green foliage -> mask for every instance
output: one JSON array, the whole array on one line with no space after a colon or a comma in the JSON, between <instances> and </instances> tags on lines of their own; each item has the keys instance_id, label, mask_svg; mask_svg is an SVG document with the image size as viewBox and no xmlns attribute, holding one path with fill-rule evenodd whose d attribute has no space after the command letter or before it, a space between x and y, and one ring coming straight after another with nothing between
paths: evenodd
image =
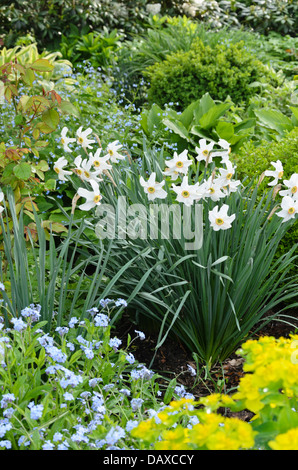
<instances>
[{"instance_id":1,"label":"green foliage","mask_svg":"<svg viewBox=\"0 0 298 470\"><path fill-rule=\"evenodd\" d=\"M118 89L124 89L127 98L132 101L135 90L134 88L138 83L137 92L138 101L146 105L148 84L142 80L142 73L147 67L165 60L169 54L183 51L188 52L192 47L195 40L199 38L205 46L209 46L213 49L217 45L222 45L228 47L232 44L237 44L242 41L245 45L245 50L251 53L256 58L269 68L270 79L258 81L251 84L251 99L257 107L271 106L279 108L282 112L287 113L287 107L294 104L296 83L293 79L298 72L297 51L298 44L297 39L289 36L283 37L275 32L267 36L237 28L226 27L216 30L206 23L185 17L151 17L150 25L145 32L130 41L124 41L118 55L118 63L113 72Z\"/></svg>"},{"instance_id":2,"label":"green foliage","mask_svg":"<svg viewBox=\"0 0 298 470\"><path fill-rule=\"evenodd\" d=\"M147 83L144 81L142 73L147 67L161 61L165 60L169 53L180 51L188 51L194 39L198 34L200 37L205 34L204 26L189 20L185 16L181 18L179 17L171 18L167 16L163 18L155 17L151 17L149 27L141 34L131 40L123 41L118 57L117 67L112 72L119 90L124 90L126 98L130 100L136 102L136 97L134 96L137 90L137 100L142 105L147 102Z\"/></svg>"},{"instance_id":3,"label":"green foliage","mask_svg":"<svg viewBox=\"0 0 298 470\"><path fill-rule=\"evenodd\" d=\"M238 177L257 180L263 172L271 168L270 162L279 160L283 163L284 173L283 179L289 179L293 173L298 173L298 127L296 127L284 137L276 142L270 142L264 141L256 143L254 142L247 142L236 152L231 154L231 158L237 165L237 169ZM287 253L298 240L298 221L296 221L292 228L284 235L279 244L276 255L277 258ZM294 264L290 274L294 275L297 271ZM260 187L265 188L267 181L267 177Z\"/></svg>"},{"instance_id":4,"label":"green foliage","mask_svg":"<svg viewBox=\"0 0 298 470\"><path fill-rule=\"evenodd\" d=\"M191 18L195 18L198 22L203 22L209 25L214 29L219 29L225 25L239 27L243 26L248 30L258 31L264 34L274 31L284 35L289 34L295 37L297 29L297 15L298 9L296 0L209 0L200 0L199 2L191 0L187 0L183 2L177 1L161 0L161 15L186 15Z\"/></svg>"},{"instance_id":5,"label":"green foliage","mask_svg":"<svg viewBox=\"0 0 298 470\"><path fill-rule=\"evenodd\" d=\"M246 142L234 153L232 152L231 157L237 165L237 171L238 175L241 179L245 177L249 179L254 178L259 178L262 173L270 167L270 162L279 160L282 162L284 170L284 179L288 179L292 173L298 173L298 127L296 127L284 137L275 142L262 141L257 143L253 142Z\"/></svg>"},{"instance_id":6,"label":"green foliage","mask_svg":"<svg viewBox=\"0 0 298 470\"><path fill-rule=\"evenodd\" d=\"M228 12L229 2L212 0L201 0L198 2L191 0L187 0L183 2L175 0L174 1L168 0L161 0L161 14L174 16L175 15L185 15L199 22L209 25L214 29L218 29L225 25L240 25L235 12L230 7Z\"/></svg>"},{"instance_id":7,"label":"green foliage","mask_svg":"<svg viewBox=\"0 0 298 470\"><path fill-rule=\"evenodd\" d=\"M100 299L107 296L113 297L114 285L128 267L137 260L138 255L130 260L126 265L121 266L115 276L109 279L106 276L106 267L112 253L111 246L105 247L97 238L94 232L81 216L78 220L64 211L65 226L58 222L50 221L45 222L41 220L33 207L35 227L27 227L27 243L24 236L24 212L16 213L13 192L7 191L7 207L11 211L13 239L10 234L10 219L0 219L0 225L2 230L3 252L1 258L1 281L6 288L2 294L4 307L7 314L13 317L18 317L22 309L34 302L41 306L41 319L47 322L47 329L50 330L54 310L56 314L57 326L61 326L66 314L70 316L76 315L79 307L82 320L86 316L89 309L97 305ZM53 231L60 233L67 232L59 239L53 235ZM34 231L38 239L38 244L35 243ZM117 317L122 310L118 309ZM129 295L131 301L134 295Z\"/></svg>"},{"instance_id":8,"label":"green foliage","mask_svg":"<svg viewBox=\"0 0 298 470\"><path fill-rule=\"evenodd\" d=\"M272 31L276 32L283 35L289 34L295 37L297 29L297 15L298 9L296 0L203 0L199 2L190 1L183 2L179 9L176 7L177 14L186 14L199 20L210 24L213 28L218 29L224 25L242 27L248 30L267 34ZM167 12L163 11L164 15Z\"/></svg>"},{"instance_id":9,"label":"green foliage","mask_svg":"<svg viewBox=\"0 0 298 470\"><path fill-rule=\"evenodd\" d=\"M228 47L224 45L217 45L212 48L204 45L201 40L195 40L189 52L179 52L170 55L163 61L147 68L144 74L150 80L149 100L160 105L171 102L179 102L180 108L184 108L207 92L216 100L224 101L229 95L234 103L248 102L250 97L256 92L249 85L255 81L271 80L269 71L264 65L244 49L244 43L232 44Z\"/></svg>"},{"instance_id":10,"label":"green foliage","mask_svg":"<svg viewBox=\"0 0 298 470\"><path fill-rule=\"evenodd\" d=\"M257 114L260 109L267 109L275 110L275 112L279 113L281 121L287 122L287 127L290 131L291 121L294 126L296 121L293 115L293 106L297 109L298 97L298 83L297 76L295 80L283 79L278 86L273 86L267 83L259 83L261 82L254 83L250 86L256 86L261 88L259 92L250 98L249 110L254 110Z\"/></svg>"},{"instance_id":11,"label":"green foliage","mask_svg":"<svg viewBox=\"0 0 298 470\"><path fill-rule=\"evenodd\" d=\"M124 41L119 56L119 65L122 66L122 71L135 76L149 66L166 59L168 54L180 51L189 51L196 37L205 38L207 31L205 26L190 20L184 16L171 18L167 16L161 19L153 18L150 22L150 26L141 34L129 41Z\"/></svg>"},{"instance_id":12,"label":"green foliage","mask_svg":"<svg viewBox=\"0 0 298 470\"><path fill-rule=\"evenodd\" d=\"M68 36L62 35L62 39L60 45L62 56L72 61L73 65L87 61L95 68L100 67L106 69L112 66L117 59L117 52L119 49L123 35L119 34L116 29L110 32L104 26L102 32L90 32L84 35L84 31L80 32L78 28L74 26L71 26L71 30Z\"/></svg>"},{"instance_id":13,"label":"green foliage","mask_svg":"<svg viewBox=\"0 0 298 470\"><path fill-rule=\"evenodd\" d=\"M157 325L159 332L157 348L164 342L168 334L175 334L193 352L197 353L201 361L210 365L229 356L263 316L286 300L292 299L297 293L293 279L285 279L296 258L293 253L297 246L293 246L284 256L274 259L279 242L295 221L282 224L279 217L269 215L277 208L271 190L260 194L258 187L251 182L247 186L223 194L235 219L229 230L217 231L213 230L208 214L217 204L209 197L202 197L193 212L187 213L185 207L176 200L165 170L166 162L163 152L147 149L145 145L140 162L127 157L114 164L106 175L100 185L100 194L105 205L98 207L94 214L92 208L84 218L97 227L97 235L108 244L111 237L113 255L106 267L106 275L111 278L118 274L121 266L127 266L116 287L125 299L133 295L131 304L142 326L142 319L147 317L151 324ZM152 223L151 203L142 187L140 176L147 180L152 173L164 184L165 194L162 202L156 201L157 219L160 215L165 226L157 220ZM217 176L219 163L214 161L209 169L197 163L195 158L192 159L188 177L200 193L206 179ZM175 207L178 220L188 220L187 228L177 229L175 216L165 212ZM191 237L184 231L191 227L197 227ZM189 247L189 242L194 236L196 246ZM201 219L197 212L201 208L203 214ZM121 223L115 224L121 213ZM211 118L206 112L204 119ZM123 197L126 205L123 209ZM178 175L180 184L182 178Z\"/></svg>"},{"instance_id":14,"label":"green foliage","mask_svg":"<svg viewBox=\"0 0 298 470\"><path fill-rule=\"evenodd\" d=\"M247 27L265 34L272 31L285 35L288 34L295 36L297 31L298 23L298 6L296 0L243 0L239 1L231 0L227 1L220 1L217 3L228 6L228 12L234 12L239 22Z\"/></svg>"},{"instance_id":15,"label":"green foliage","mask_svg":"<svg viewBox=\"0 0 298 470\"><path fill-rule=\"evenodd\" d=\"M232 102L215 102L207 92L198 100L193 102L180 113L171 108L162 109L157 104L153 104L150 109L142 111L140 123L145 134L149 142L153 142L167 146L174 145L180 152L186 148L194 150L197 143L198 137L216 141L220 138L228 141L233 149L242 145L242 144L254 130L255 122L255 118L250 118L237 122L233 122L232 118L227 117L227 113L232 106Z\"/></svg>"},{"instance_id":16,"label":"green foliage","mask_svg":"<svg viewBox=\"0 0 298 470\"><path fill-rule=\"evenodd\" d=\"M49 145L49 136L57 129L61 115L78 114L77 108L68 101L64 99L50 86L47 92L37 79L44 78L43 74L52 74L55 67L47 58L35 58L39 55L35 45L19 50L20 62L12 54L18 50L4 51L1 57L3 63L0 67L0 94L11 109L14 126L5 120L3 134L9 134L9 142L0 142L0 179L1 185L13 187L18 212L25 203L26 214L33 219L32 205L28 199L29 194L39 195L48 190L54 189L56 182L45 174L49 168L47 160L40 158L40 153ZM55 53L51 58L55 63ZM25 49L25 55L21 54Z\"/></svg>"},{"instance_id":17,"label":"green foliage","mask_svg":"<svg viewBox=\"0 0 298 470\"><path fill-rule=\"evenodd\" d=\"M10 49L3 47L0 52L0 66L15 60L21 65L26 67L31 65L39 59L47 60L50 65L47 69L39 67L39 70L35 69L43 80L51 80L58 81L65 73L71 73L72 69L72 63L68 60L62 58L62 53L58 51L53 52L49 52L46 50L40 52L35 41L30 41L30 43L26 45L17 45Z\"/></svg>"},{"instance_id":18,"label":"green foliage","mask_svg":"<svg viewBox=\"0 0 298 470\"><path fill-rule=\"evenodd\" d=\"M180 51L189 51L196 37L202 40L205 46L209 45L213 48L217 44L226 44L244 42L247 49L261 61L277 70L281 70L288 76L295 75L298 66L297 57L298 39L288 35L284 37L272 31L268 36L234 27L222 27L216 30L208 24L191 19L184 16L172 17L166 16L164 17L153 17L148 28L141 34L132 40L123 42L119 57L119 65L124 64L121 71L135 76L146 67L160 61L165 60L168 54Z\"/></svg>"},{"instance_id":19,"label":"green foliage","mask_svg":"<svg viewBox=\"0 0 298 470\"><path fill-rule=\"evenodd\" d=\"M255 52L261 60L271 64L273 68L282 70L285 75L289 76L298 75L298 38L289 36L290 35L283 36L273 31L266 36L256 33L247 33L245 40L247 46L247 38L250 43L249 48Z\"/></svg>"},{"instance_id":20,"label":"green foliage","mask_svg":"<svg viewBox=\"0 0 298 470\"><path fill-rule=\"evenodd\" d=\"M254 136L260 140L262 140L263 135L266 140L270 141L272 140L277 141L281 138L287 135L286 134L297 127L298 121L298 107L290 107L289 112L291 112L290 117L284 114L280 111L275 109L270 109L266 107L262 108L254 107L252 104L250 111L255 117L259 128L260 128L262 136Z\"/></svg>"},{"instance_id":21,"label":"green foliage","mask_svg":"<svg viewBox=\"0 0 298 470\"><path fill-rule=\"evenodd\" d=\"M61 39L61 34L67 35L71 30L71 25L75 25L80 31L87 27L91 31L97 31L103 29L104 26L111 30L116 28L129 35L139 32L148 15L144 7L146 0L123 0L117 1L103 0L99 2L96 0L54 0L50 1L44 0L16 0L12 3L8 2L0 7L0 37L3 37L6 46L9 47L15 43L17 37L22 36L29 33L35 37L38 44L48 48L50 43L54 49L58 46Z\"/></svg>"}]
</instances>

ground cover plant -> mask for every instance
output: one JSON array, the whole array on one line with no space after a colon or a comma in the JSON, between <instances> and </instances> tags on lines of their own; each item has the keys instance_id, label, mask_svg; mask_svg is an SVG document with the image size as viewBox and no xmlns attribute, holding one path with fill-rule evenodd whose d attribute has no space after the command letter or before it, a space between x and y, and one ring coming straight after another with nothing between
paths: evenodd
<instances>
[{"instance_id":1,"label":"ground cover plant","mask_svg":"<svg viewBox=\"0 0 298 470\"><path fill-rule=\"evenodd\" d=\"M297 161L297 39L295 35L296 4L290 0L243 1L129 2L17 2L0 8L0 268L0 450L156 450L297 450L297 314L298 300L297 255L298 172ZM242 369L231 376L235 364Z\"/></svg>"},{"instance_id":2,"label":"ground cover plant","mask_svg":"<svg viewBox=\"0 0 298 470\"><path fill-rule=\"evenodd\" d=\"M288 339L267 337L245 342L237 353L245 358L244 369L247 373L241 380L237 391L231 395L214 394L201 398L198 402L185 398L172 402L157 415L159 419L151 418L141 423L132 430L132 436L142 439L144 448L150 449L154 440L154 449L223 450L257 449L262 450L288 450L297 448L297 402L296 396L297 379L292 376L289 381L289 371L297 372L296 365L295 336ZM238 410L245 408L253 411L254 419L249 423L233 418L228 418L215 412L220 408ZM186 419L191 422L191 426L185 425ZM196 409L197 405L203 405L203 408Z\"/></svg>"},{"instance_id":3,"label":"ground cover plant","mask_svg":"<svg viewBox=\"0 0 298 470\"><path fill-rule=\"evenodd\" d=\"M110 314L116 305L109 299L102 299L100 310L96 308L90 310L90 318L80 322L77 317L71 318L67 326L55 328L55 336L45 334L42 328L44 322L40 322L40 306L33 304L22 310L20 318L11 318L7 329L2 317L0 336L1 340L1 419L0 423L1 435L0 446L2 450L133 450L137 449L160 450L289 450L297 448L297 349L297 335L287 339L277 339L270 337L245 342L238 353L245 358L244 370L246 374L241 380L237 391L230 395L213 394L205 396L198 401L180 385L173 382L165 389L159 385L157 374L135 360L134 355L121 344L121 340L110 335ZM219 408L236 410L247 409L253 411L254 419L250 422L216 413ZM127 347L134 341L144 340L144 333L137 330ZM196 374L195 369L189 365L189 374ZM115 302L126 305L122 298Z\"/></svg>"}]
</instances>

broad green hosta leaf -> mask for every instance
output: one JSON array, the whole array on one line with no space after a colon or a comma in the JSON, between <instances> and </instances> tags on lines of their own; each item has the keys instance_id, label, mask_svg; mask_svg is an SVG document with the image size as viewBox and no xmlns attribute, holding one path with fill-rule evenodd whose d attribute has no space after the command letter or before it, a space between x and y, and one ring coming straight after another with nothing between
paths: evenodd
<instances>
[{"instance_id":1,"label":"broad green hosta leaf","mask_svg":"<svg viewBox=\"0 0 298 470\"><path fill-rule=\"evenodd\" d=\"M172 121L167 118L166 118L162 121L165 126L172 130L181 137L186 140L189 141L189 135L187 130L181 122L177 120L176 122Z\"/></svg>"},{"instance_id":2,"label":"broad green hosta leaf","mask_svg":"<svg viewBox=\"0 0 298 470\"><path fill-rule=\"evenodd\" d=\"M207 140L211 140L209 132L206 130L205 130L198 125L193 125L195 126L192 126L189 132L201 138L206 138Z\"/></svg>"},{"instance_id":3,"label":"broad green hosta leaf","mask_svg":"<svg viewBox=\"0 0 298 470\"><path fill-rule=\"evenodd\" d=\"M253 130L256 124L256 119L254 118L247 118L249 119L245 119L237 124L234 125L234 128L235 134L248 134L251 132L253 132Z\"/></svg>"},{"instance_id":4,"label":"broad green hosta leaf","mask_svg":"<svg viewBox=\"0 0 298 470\"><path fill-rule=\"evenodd\" d=\"M284 134L285 131L289 131L293 129L293 125L290 118L283 114L279 111L267 109L254 110L256 115L261 122L265 126L275 130L280 134Z\"/></svg>"},{"instance_id":5,"label":"broad green hosta leaf","mask_svg":"<svg viewBox=\"0 0 298 470\"><path fill-rule=\"evenodd\" d=\"M202 100L203 99L200 99L196 101L191 103L182 113L179 118L180 122L188 129L194 118L194 115L196 111L200 109L200 104Z\"/></svg>"},{"instance_id":6,"label":"broad green hosta leaf","mask_svg":"<svg viewBox=\"0 0 298 470\"><path fill-rule=\"evenodd\" d=\"M290 108L293 113L291 117L291 120L293 124L295 127L298 126L298 107L290 107Z\"/></svg>"},{"instance_id":7,"label":"broad green hosta leaf","mask_svg":"<svg viewBox=\"0 0 298 470\"><path fill-rule=\"evenodd\" d=\"M202 117L216 104L207 92L199 101L199 104L197 108L196 108L194 112L195 121L196 125Z\"/></svg>"},{"instance_id":8,"label":"broad green hosta leaf","mask_svg":"<svg viewBox=\"0 0 298 470\"><path fill-rule=\"evenodd\" d=\"M222 104L215 105L207 111L207 113L202 116L199 121L199 125L204 129L208 129L214 126L219 118L224 115L226 111L230 108L231 104L229 103L220 103Z\"/></svg>"},{"instance_id":9,"label":"broad green hosta leaf","mask_svg":"<svg viewBox=\"0 0 298 470\"><path fill-rule=\"evenodd\" d=\"M151 108L147 114L147 130L150 135L153 131L159 127L162 121L162 117L163 111L158 105L154 104L153 104Z\"/></svg>"},{"instance_id":10,"label":"broad green hosta leaf","mask_svg":"<svg viewBox=\"0 0 298 470\"><path fill-rule=\"evenodd\" d=\"M216 127L216 131L220 138L227 140L229 142L230 142L234 135L234 127L232 123L221 121L219 121Z\"/></svg>"}]
</instances>

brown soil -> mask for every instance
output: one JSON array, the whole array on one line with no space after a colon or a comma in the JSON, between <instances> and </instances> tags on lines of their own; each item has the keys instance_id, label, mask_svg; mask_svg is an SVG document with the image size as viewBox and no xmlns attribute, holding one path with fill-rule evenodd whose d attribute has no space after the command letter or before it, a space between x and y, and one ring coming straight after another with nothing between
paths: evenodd
<instances>
[{"instance_id":1,"label":"brown soil","mask_svg":"<svg viewBox=\"0 0 298 470\"><path fill-rule=\"evenodd\" d=\"M176 376L178 384L184 385L187 391L193 394L197 398L216 392L223 392L228 393L233 391L239 383L240 378L244 375L243 370L243 359L235 354L228 358L221 364L214 366L211 371L212 380L205 379L205 370L202 365L199 379L192 376L188 371L187 364L196 369L196 365L191 352L176 338L168 337L159 349L155 351L158 334L154 333L147 334L146 331L130 321L129 316L124 315L119 324L117 324L114 334L126 344L128 333L133 339L136 335L133 330L143 330L146 336L145 340L136 339L133 343L131 351L139 362L144 364L165 378L164 384ZM252 333L252 337L257 338L261 336L288 337L296 329L286 323L274 320L270 322L261 330L256 333ZM293 318L289 321L298 328L298 309L287 312ZM251 419L252 413L244 411L236 414L238 417L245 420Z\"/></svg>"}]
</instances>

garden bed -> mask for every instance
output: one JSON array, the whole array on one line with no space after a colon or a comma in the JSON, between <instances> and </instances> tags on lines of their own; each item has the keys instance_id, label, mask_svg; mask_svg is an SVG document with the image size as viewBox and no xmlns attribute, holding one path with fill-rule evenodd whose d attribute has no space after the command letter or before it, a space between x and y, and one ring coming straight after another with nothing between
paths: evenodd
<instances>
[{"instance_id":1,"label":"garden bed","mask_svg":"<svg viewBox=\"0 0 298 470\"><path fill-rule=\"evenodd\" d=\"M178 338L168 337L159 349L155 353L155 347L158 340L158 334L154 332L150 332L143 341L139 341L135 346L134 355L140 363L143 363L164 377L170 380L174 377L179 377L179 382L198 399L203 396L218 392L219 390L228 392L238 386L240 378L244 376L243 367L244 360L235 353L228 358L220 365L214 366L211 371L211 377L215 382L219 381L217 385L209 379L204 380L203 366L201 373L201 380L197 381L188 371L187 364L196 369L196 365L191 352L187 350ZM276 320L272 320L265 326L251 337L256 339L262 336L272 336L277 339L281 337L288 338L290 334L294 333L294 327L286 323ZM122 339L125 345L129 333L132 337L136 325L130 320L129 315L124 315L123 318L115 328L113 334ZM298 328L298 308L289 311L288 315L297 319L289 321ZM236 414L241 419L250 419L253 413L242 411ZM274 312L269 312L268 315L272 314Z\"/></svg>"},{"instance_id":2,"label":"garden bed","mask_svg":"<svg viewBox=\"0 0 298 470\"><path fill-rule=\"evenodd\" d=\"M295 34L298 8L293 0L186 1L106 0L101 2L52 0L50 11L43 2L16 1L12 13L8 5L0 8L0 103L2 113L0 163L0 449L25 450L179 450L298 449L298 313L297 290L298 226L298 41ZM35 20L41 16L45 19L45 29Z\"/></svg>"}]
</instances>

